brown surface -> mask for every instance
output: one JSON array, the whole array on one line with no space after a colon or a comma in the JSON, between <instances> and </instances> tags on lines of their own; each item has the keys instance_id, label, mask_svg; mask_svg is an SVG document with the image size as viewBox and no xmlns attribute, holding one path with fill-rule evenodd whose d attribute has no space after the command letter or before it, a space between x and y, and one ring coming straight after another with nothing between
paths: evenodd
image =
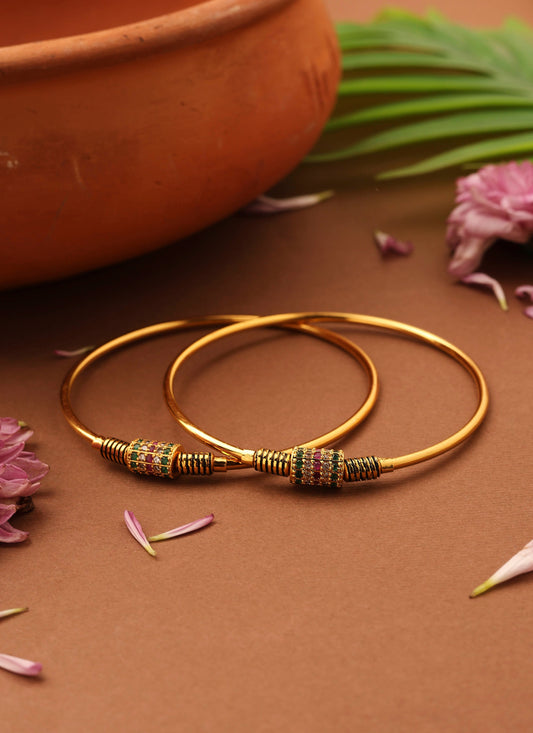
<instances>
[{"instance_id":1,"label":"brown surface","mask_svg":"<svg viewBox=\"0 0 533 733\"><path fill-rule=\"evenodd\" d=\"M530 731L533 725L530 635L533 606L533 576L525 576L472 601L468 592L533 536L531 445L531 322L522 316L511 289L533 278L532 260L515 247L503 245L490 254L484 269L500 277L510 297L510 312L502 313L490 295L449 282L443 225L453 200L453 173L402 183L375 184L362 162L333 168L300 168L278 190L285 193L336 187L336 197L314 209L263 220L235 217L155 255L68 281L2 295L2 412L28 420L36 430L35 450L52 466L32 513L17 522L32 533L27 544L2 548L2 608L28 604L31 613L1 623L0 651L39 660L45 667L40 682L1 673L2 725L4 730L87 731L295 732ZM242 474L164 483L136 478L104 461L70 431L60 412L56 393L68 364L52 356L54 348L96 343L148 323L212 312L272 312L322 309L371 313L413 323L452 340L478 361L487 376L492 400L489 417L478 435L448 457L334 494L294 490L280 479ZM214 349L182 377L183 406L207 428L246 447L276 446L331 427L363 393L363 378L348 359L334 349L308 338L266 333ZM382 377L381 401L369 421L343 445L349 454L396 454L422 447L456 429L470 412L474 401L470 381L449 359L429 349L394 338L359 333L358 339L373 355ZM162 402L160 384L167 361L191 336L146 344L109 360L86 379L75 405L93 428L129 439L139 434L171 439L179 434ZM125 508L133 510L151 534L213 512L217 521L202 532L158 546L158 559L151 559L129 536L121 518ZM370 238L376 226L413 240L417 248L411 258L382 261ZM475 8L443 1L438 6L463 20L478 20ZM533 22L529 0L496 5ZM337 17L357 16L351 4L331 1ZM498 20L491 5L482 21Z\"/></svg>"}]
</instances>

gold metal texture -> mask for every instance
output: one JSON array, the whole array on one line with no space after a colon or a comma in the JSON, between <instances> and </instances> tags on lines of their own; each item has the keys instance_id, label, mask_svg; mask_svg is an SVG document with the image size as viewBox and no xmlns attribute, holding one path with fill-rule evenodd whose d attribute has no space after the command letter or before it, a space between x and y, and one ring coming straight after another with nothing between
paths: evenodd
<instances>
[{"instance_id":1,"label":"gold metal texture","mask_svg":"<svg viewBox=\"0 0 533 733\"><path fill-rule=\"evenodd\" d=\"M430 332L414 326L390 319L366 315L334 312L298 312L265 316L233 324L220 329L199 339L181 352L169 367L165 376L164 389L169 409L181 426L196 438L227 455L238 459L247 465L257 465L254 451L231 445L209 434L194 424L181 410L176 400L173 386L176 374L183 363L201 349L218 340L243 331L291 323L295 324L325 322L353 324L403 334L428 344L450 356L470 374L476 386L478 401L474 414L456 433L435 444L408 454L391 458L371 457L355 461L378 461L381 471L388 472L428 460L448 451L467 439L479 426L486 415L489 401L487 385L480 368L466 353L446 340ZM357 480L377 477L379 473L359 470L355 465L350 471L345 471L345 480ZM329 443L334 442L343 436L338 428L329 434ZM303 444L303 447L311 445L319 446L316 442ZM347 459L347 465L353 459Z\"/></svg>"},{"instance_id":2,"label":"gold metal texture","mask_svg":"<svg viewBox=\"0 0 533 733\"><path fill-rule=\"evenodd\" d=\"M129 457L131 452L130 443L115 438L99 435L81 421L74 412L72 405L72 393L74 385L85 371L102 358L118 350L147 339L195 328L214 326L221 327L229 323L237 325L256 318L250 315L219 315L159 323L124 334L96 348L76 363L67 373L62 383L60 395L62 410L68 422L77 433L99 450L104 458L131 467ZM304 323L292 323L285 325L280 318L277 326L299 331L326 341L346 351L361 364L369 380L367 393L363 403L350 417L337 427L303 445L324 446L341 438L367 417L375 404L379 388L377 372L373 363L366 353L350 340L343 337L336 333ZM249 467L250 463L244 464L239 457L227 456L223 456L213 456L212 471L220 471ZM175 457L172 468L172 475L194 472L188 469L187 454Z\"/></svg>"}]
</instances>

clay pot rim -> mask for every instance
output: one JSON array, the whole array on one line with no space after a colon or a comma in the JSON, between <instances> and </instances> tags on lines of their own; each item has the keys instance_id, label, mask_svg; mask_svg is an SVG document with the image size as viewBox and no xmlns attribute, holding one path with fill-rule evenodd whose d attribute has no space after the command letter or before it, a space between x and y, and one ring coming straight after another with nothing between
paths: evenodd
<instances>
[{"instance_id":1,"label":"clay pot rim","mask_svg":"<svg viewBox=\"0 0 533 733\"><path fill-rule=\"evenodd\" d=\"M8 46L0 47L0 80L20 75L42 76L54 71L69 70L77 67L116 62L172 47L187 46L252 23L294 1L290 0L241 0L237 7L234 0L207 0L199 4L171 13L136 22L89 33Z\"/></svg>"}]
</instances>

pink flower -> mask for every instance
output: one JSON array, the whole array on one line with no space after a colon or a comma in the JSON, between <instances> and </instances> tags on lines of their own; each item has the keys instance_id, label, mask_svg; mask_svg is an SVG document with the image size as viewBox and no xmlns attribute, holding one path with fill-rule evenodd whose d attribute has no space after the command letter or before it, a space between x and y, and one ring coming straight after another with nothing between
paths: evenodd
<instances>
[{"instance_id":1,"label":"pink flower","mask_svg":"<svg viewBox=\"0 0 533 733\"><path fill-rule=\"evenodd\" d=\"M513 162L497 165L487 165L476 172L457 181L456 206L449 216L446 241L454 253L448 269L452 275L461 278L475 270L478 266L486 250L498 239L502 239L518 243L526 243L533 234L533 164L528 161L520 163Z\"/></svg>"},{"instance_id":2,"label":"pink flower","mask_svg":"<svg viewBox=\"0 0 533 733\"><path fill-rule=\"evenodd\" d=\"M32 436L33 432L13 418L7 417L0 417L0 542L20 542L27 538L29 533L15 529L8 521L18 508L12 501L21 502L26 509L31 505L31 500L24 501L24 497L29 497L35 493L40 486L40 481L48 471L48 466L37 458L34 453L25 450L25 441ZM2 499L7 499L10 503L6 505L2 503Z\"/></svg>"}]
</instances>

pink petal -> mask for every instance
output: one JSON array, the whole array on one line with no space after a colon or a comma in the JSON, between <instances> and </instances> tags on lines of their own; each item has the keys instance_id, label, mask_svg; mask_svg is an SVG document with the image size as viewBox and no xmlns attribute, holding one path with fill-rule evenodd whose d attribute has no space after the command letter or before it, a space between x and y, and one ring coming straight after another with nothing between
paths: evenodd
<instances>
[{"instance_id":1,"label":"pink petal","mask_svg":"<svg viewBox=\"0 0 533 733\"><path fill-rule=\"evenodd\" d=\"M0 525L9 520L15 513L17 508L15 504L6 504L0 503Z\"/></svg>"},{"instance_id":2,"label":"pink petal","mask_svg":"<svg viewBox=\"0 0 533 733\"><path fill-rule=\"evenodd\" d=\"M515 290L515 296L518 298L528 298L533 304L533 285L520 285ZM523 310L523 314L529 318L533 319L533 305L529 305Z\"/></svg>"},{"instance_id":3,"label":"pink petal","mask_svg":"<svg viewBox=\"0 0 533 733\"><path fill-rule=\"evenodd\" d=\"M30 676L38 675L42 670L42 664L6 654L0 654L0 667L4 669L21 675Z\"/></svg>"},{"instance_id":4,"label":"pink petal","mask_svg":"<svg viewBox=\"0 0 533 733\"><path fill-rule=\"evenodd\" d=\"M279 199L261 195L241 210L241 213L248 215L267 215L306 208L317 204L333 196L334 191L325 191L319 193Z\"/></svg>"},{"instance_id":5,"label":"pink petal","mask_svg":"<svg viewBox=\"0 0 533 733\"><path fill-rule=\"evenodd\" d=\"M449 268L450 272L459 278L477 269L484 252L498 239L524 244L533 236L533 165L528 161L519 164L513 161L496 165L487 165L471 175L458 179L456 193L456 206L448 217L447 243L454 251L454 257Z\"/></svg>"},{"instance_id":6,"label":"pink petal","mask_svg":"<svg viewBox=\"0 0 533 733\"><path fill-rule=\"evenodd\" d=\"M54 350L54 354L59 357L65 358L69 358L83 355L91 351L95 348L92 344L88 346L86 346L71 350L59 349Z\"/></svg>"},{"instance_id":7,"label":"pink petal","mask_svg":"<svg viewBox=\"0 0 533 733\"><path fill-rule=\"evenodd\" d=\"M29 533L18 529L14 527L7 521L0 525L0 543L5 543L9 544L18 543L26 540L29 535Z\"/></svg>"},{"instance_id":8,"label":"pink petal","mask_svg":"<svg viewBox=\"0 0 533 733\"><path fill-rule=\"evenodd\" d=\"M502 310L508 310L508 307L504 291L501 285L498 281L484 273L477 272L464 276L466 277L461 278L461 283L468 284L480 285L491 289L497 299Z\"/></svg>"},{"instance_id":9,"label":"pink petal","mask_svg":"<svg viewBox=\"0 0 533 733\"><path fill-rule=\"evenodd\" d=\"M530 301L533 302L533 285L520 285L515 290L515 296L518 298L529 298Z\"/></svg>"},{"instance_id":10,"label":"pink petal","mask_svg":"<svg viewBox=\"0 0 533 733\"><path fill-rule=\"evenodd\" d=\"M474 597L488 590L494 586L519 575L529 572L533 570L533 539L521 550L502 566L486 581L474 589L470 597Z\"/></svg>"},{"instance_id":11,"label":"pink petal","mask_svg":"<svg viewBox=\"0 0 533 733\"><path fill-rule=\"evenodd\" d=\"M455 248L453 256L448 266L448 272L455 277L461 278L473 272L480 263L486 250L494 243L494 239L482 239L478 237L467 236L463 238Z\"/></svg>"},{"instance_id":12,"label":"pink petal","mask_svg":"<svg viewBox=\"0 0 533 733\"><path fill-rule=\"evenodd\" d=\"M0 445L0 463L3 464L10 463L14 461L18 455L24 451L24 445L23 441L18 443Z\"/></svg>"},{"instance_id":13,"label":"pink petal","mask_svg":"<svg viewBox=\"0 0 533 733\"><path fill-rule=\"evenodd\" d=\"M205 517L186 524L176 528L154 536L148 537L151 542L164 540L176 537L188 533L192 532L206 526L212 522L214 518L214 514L210 514Z\"/></svg>"},{"instance_id":14,"label":"pink petal","mask_svg":"<svg viewBox=\"0 0 533 733\"><path fill-rule=\"evenodd\" d=\"M49 466L37 458L33 452L24 451L19 454L14 462L14 465L22 469L27 475L32 484L33 485L47 474L49 470Z\"/></svg>"},{"instance_id":15,"label":"pink petal","mask_svg":"<svg viewBox=\"0 0 533 733\"><path fill-rule=\"evenodd\" d=\"M407 255L411 254L414 248L412 243L409 241L404 241L397 239L391 235L377 229L374 233L374 240L383 256L389 253L403 255Z\"/></svg>"},{"instance_id":16,"label":"pink petal","mask_svg":"<svg viewBox=\"0 0 533 733\"><path fill-rule=\"evenodd\" d=\"M128 529L132 535L151 556L156 556L156 553L150 545L148 540L139 522L133 513L133 512L126 510L124 513L124 519Z\"/></svg>"},{"instance_id":17,"label":"pink petal","mask_svg":"<svg viewBox=\"0 0 533 733\"><path fill-rule=\"evenodd\" d=\"M27 428L27 424L10 417L0 417L0 444L8 445L12 445L16 443L23 443L30 438L33 433L33 431Z\"/></svg>"},{"instance_id":18,"label":"pink petal","mask_svg":"<svg viewBox=\"0 0 533 733\"><path fill-rule=\"evenodd\" d=\"M20 608L15 608L7 609L3 611L0 611L0 618L3 618L29 611L28 607L18 607Z\"/></svg>"},{"instance_id":19,"label":"pink petal","mask_svg":"<svg viewBox=\"0 0 533 733\"><path fill-rule=\"evenodd\" d=\"M35 491L25 471L12 464L1 466L0 475L0 498L12 498L18 496L29 496Z\"/></svg>"}]
</instances>

